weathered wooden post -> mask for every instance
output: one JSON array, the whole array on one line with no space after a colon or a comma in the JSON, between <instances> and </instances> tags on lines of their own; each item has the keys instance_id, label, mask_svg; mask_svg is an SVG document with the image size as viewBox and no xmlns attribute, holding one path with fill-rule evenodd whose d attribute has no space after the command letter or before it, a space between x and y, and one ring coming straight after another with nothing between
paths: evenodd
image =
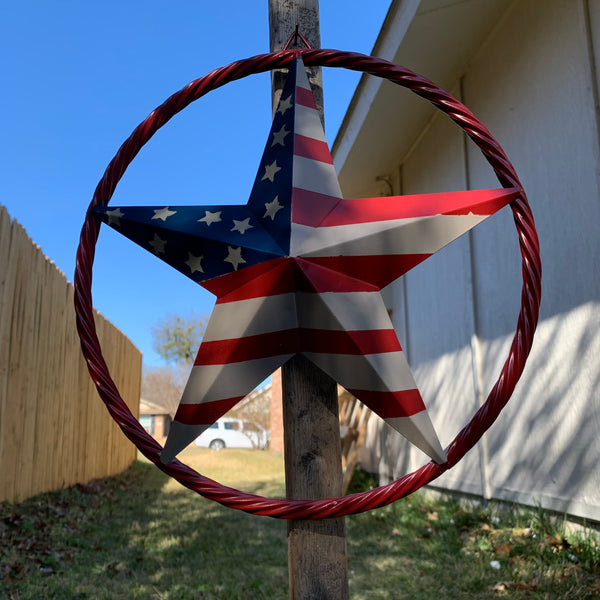
<instances>
[{"instance_id":1,"label":"weathered wooden post","mask_svg":"<svg viewBox=\"0 0 600 600\"><path fill-rule=\"evenodd\" d=\"M288 499L317 499L342 496L343 488L337 385L333 380L301 355L297 355L282 367L282 375L286 494ZM288 520L288 553L290 598L294 600L308 600L327 599L344 600L349 597L344 518L318 520ZM297 27L313 48L320 47L319 13L318 0L269 0L270 50L280 50ZM323 120L323 100L321 70L313 67L308 74L316 102ZM275 71L272 78L273 107L277 104L286 74Z\"/></svg>"}]
</instances>

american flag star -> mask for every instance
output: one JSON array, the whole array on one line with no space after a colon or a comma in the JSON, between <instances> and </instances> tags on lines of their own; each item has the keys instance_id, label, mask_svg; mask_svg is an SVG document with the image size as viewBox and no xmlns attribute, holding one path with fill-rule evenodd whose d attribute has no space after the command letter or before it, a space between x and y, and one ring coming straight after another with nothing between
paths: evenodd
<instances>
[{"instance_id":1,"label":"american flag star","mask_svg":"<svg viewBox=\"0 0 600 600\"><path fill-rule=\"evenodd\" d=\"M447 458L422 399L381 296L381 289L519 196L517 189L496 189L381 198L343 199L302 59L293 60L247 205L97 208L97 217L156 255L156 239L161 239L162 259L216 295L216 302L161 457L167 464L193 440L295 354L303 354L436 462L445 463Z\"/></svg>"}]
</instances>

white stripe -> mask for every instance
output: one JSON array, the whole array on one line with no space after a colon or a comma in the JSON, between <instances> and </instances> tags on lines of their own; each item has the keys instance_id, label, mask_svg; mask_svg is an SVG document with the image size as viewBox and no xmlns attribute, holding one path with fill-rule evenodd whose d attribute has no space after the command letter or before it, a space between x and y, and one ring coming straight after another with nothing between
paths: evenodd
<instances>
[{"instance_id":1,"label":"white stripe","mask_svg":"<svg viewBox=\"0 0 600 600\"><path fill-rule=\"evenodd\" d=\"M295 126L294 130L297 134L323 142L327 142L324 132L319 113L318 111L312 108L297 104L296 103L295 112Z\"/></svg>"},{"instance_id":2,"label":"white stripe","mask_svg":"<svg viewBox=\"0 0 600 600\"><path fill-rule=\"evenodd\" d=\"M287 361L293 355L289 354L256 359L223 365L199 365L193 367L181 400L181 404L197 404L216 401L241 396L245 396L281 365Z\"/></svg>"},{"instance_id":3,"label":"white stripe","mask_svg":"<svg viewBox=\"0 0 600 600\"><path fill-rule=\"evenodd\" d=\"M391 329L392 324L380 294L376 292L349 292L343 293L327 292L322 294L297 293L298 299L298 323L301 328L332 330L338 331L343 330L353 331Z\"/></svg>"},{"instance_id":4,"label":"white stripe","mask_svg":"<svg viewBox=\"0 0 600 600\"><path fill-rule=\"evenodd\" d=\"M299 87L310 90L310 86L308 78L304 64L301 60L297 60L296 67L297 65L296 76L296 85Z\"/></svg>"},{"instance_id":5,"label":"white stripe","mask_svg":"<svg viewBox=\"0 0 600 600\"><path fill-rule=\"evenodd\" d=\"M477 225L488 217L488 215L438 215L426 217L403 219L327 227L311 227L292 223L292 247L294 256L363 256L405 254L432 254Z\"/></svg>"},{"instance_id":6,"label":"white stripe","mask_svg":"<svg viewBox=\"0 0 600 600\"><path fill-rule=\"evenodd\" d=\"M338 293L332 292L320 293L298 292L216 304L207 327L203 340L208 341L226 340L296 328L340 330L368 330L391 329L392 325L380 294L376 292L350 292Z\"/></svg>"},{"instance_id":7,"label":"white stripe","mask_svg":"<svg viewBox=\"0 0 600 600\"><path fill-rule=\"evenodd\" d=\"M231 339L283 330L297 328L295 297L293 293L270 296L246 299L222 304L217 303L211 315L203 340L209 341Z\"/></svg>"},{"instance_id":8,"label":"white stripe","mask_svg":"<svg viewBox=\"0 0 600 600\"><path fill-rule=\"evenodd\" d=\"M389 391L393 392L413 389L417 387L402 351L363 355L343 355L306 352L302 353L346 389L359 389L384 392Z\"/></svg>"},{"instance_id":9,"label":"white stripe","mask_svg":"<svg viewBox=\"0 0 600 600\"><path fill-rule=\"evenodd\" d=\"M378 234L388 229L394 229L421 218L416 217L409 219L401 219L325 227L313 227L292 222L291 235L291 256L307 256L319 252L319 256L328 255L321 252L333 245L354 241L360 238Z\"/></svg>"},{"instance_id":10,"label":"white stripe","mask_svg":"<svg viewBox=\"0 0 600 600\"><path fill-rule=\"evenodd\" d=\"M387 230L396 230L422 218L420 217L362 223L325 227L313 227L292 222L291 239L291 246L294 256L307 256L320 251L320 255L331 255L321 252L332 246L338 245L348 242L353 242L359 239L381 234Z\"/></svg>"},{"instance_id":11,"label":"white stripe","mask_svg":"<svg viewBox=\"0 0 600 600\"><path fill-rule=\"evenodd\" d=\"M294 156L293 178L292 187L327 195L337 198L342 198L341 190L338 181L333 165L298 156Z\"/></svg>"},{"instance_id":12,"label":"white stripe","mask_svg":"<svg viewBox=\"0 0 600 600\"><path fill-rule=\"evenodd\" d=\"M380 293L376 292L327 292L321 293L298 292L276 296L255 298L216 305L203 340L210 341L235 338L297 328L333 330L370 330L389 329L393 327Z\"/></svg>"}]
</instances>

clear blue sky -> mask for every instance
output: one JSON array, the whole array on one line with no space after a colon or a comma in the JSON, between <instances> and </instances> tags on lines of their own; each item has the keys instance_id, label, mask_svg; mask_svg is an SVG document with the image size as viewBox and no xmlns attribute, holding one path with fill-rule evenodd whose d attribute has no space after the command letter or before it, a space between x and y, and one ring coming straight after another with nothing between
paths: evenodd
<instances>
[{"instance_id":1,"label":"clear blue sky","mask_svg":"<svg viewBox=\"0 0 600 600\"><path fill-rule=\"evenodd\" d=\"M269 50L267 0L232 0L228 2L135 0L105 0L101 2L24 0L4 4L0 12L0 50L3 58L0 139L0 202L72 282L80 228L95 187L111 158L133 129L168 96L213 69ZM268 75L259 75L231 84L195 102L160 130L138 155L119 184L110 205L154 205L246 203L270 125L270 81ZM115 232L102 227L94 270L93 304L134 342L144 355L144 363L151 366L163 364L152 348L151 325L169 313L209 315L215 298L200 287ZM370 53L389 6L389 0L320 0L322 47ZM326 134L332 144L359 77L337 69L324 69Z\"/></svg>"}]
</instances>

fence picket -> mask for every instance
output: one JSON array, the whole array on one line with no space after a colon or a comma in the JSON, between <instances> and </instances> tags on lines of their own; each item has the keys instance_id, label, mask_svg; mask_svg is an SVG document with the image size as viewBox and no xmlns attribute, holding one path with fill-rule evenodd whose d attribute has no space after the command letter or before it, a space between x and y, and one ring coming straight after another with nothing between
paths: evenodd
<instances>
[{"instance_id":1,"label":"fence picket","mask_svg":"<svg viewBox=\"0 0 600 600\"><path fill-rule=\"evenodd\" d=\"M136 459L136 449L119 430L104 407L90 378L79 348L73 305L73 287L32 241L21 226L10 218L5 208L0 205L0 501L19 501L34 494L118 473ZM106 361L114 379L134 415L138 417L141 380L141 354L126 336L99 314L96 319Z\"/></svg>"},{"instance_id":2,"label":"fence picket","mask_svg":"<svg viewBox=\"0 0 600 600\"><path fill-rule=\"evenodd\" d=\"M16 246L13 242L13 235L14 231L7 211L2 207L2 218L0 230L0 274L2 285L2 293L0 297L0 467L0 489L7 498L14 496L14 483L15 463L13 454L14 444L17 437L15 430L17 422L13 414L15 410L15 404L11 400L11 338L13 305L15 301L16 278L17 272Z\"/></svg>"}]
</instances>

